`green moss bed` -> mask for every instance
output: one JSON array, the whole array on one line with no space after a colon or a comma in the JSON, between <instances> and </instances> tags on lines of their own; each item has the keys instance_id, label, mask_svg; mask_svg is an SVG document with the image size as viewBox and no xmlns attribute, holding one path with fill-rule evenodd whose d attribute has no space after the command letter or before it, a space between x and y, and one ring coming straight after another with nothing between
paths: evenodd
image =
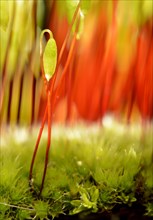
<instances>
[{"instance_id":1,"label":"green moss bed","mask_svg":"<svg viewBox=\"0 0 153 220\"><path fill-rule=\"evenodd\" d=\"M153 142L151 129L142 131L140 127L136 126L122 126L117 123L110 127L90 126L69 127L53 126L52 141L46 178L44 188L40 197L38 196L40 187L44 164L46 141L47 143L47 129L43 134L33 172L34 188L33 192L30 192L28 178L31 159L39 128L28 129L22 128L1 128L1 135L0 162L0 219L62 219L66 220L73 219L85 219L89 220L94 219L108 220L131 219L152 219L153 215Z\"/></svg>"}]
</instances>

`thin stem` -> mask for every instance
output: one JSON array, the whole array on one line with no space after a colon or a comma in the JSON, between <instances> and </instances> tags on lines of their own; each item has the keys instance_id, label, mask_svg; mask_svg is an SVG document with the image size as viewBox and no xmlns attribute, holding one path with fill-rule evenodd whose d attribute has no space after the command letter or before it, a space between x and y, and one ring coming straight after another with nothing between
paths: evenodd
<instances>
[{"instance_id":1,"label":"thin stem","mask_svg":"<svg viewBox=\"0 0 153 220\"><path fill-rule=\"evenodd\" d=\"M61 83L65 75L68 68L70 62L72 58L76 42L76 33L75 33L71 43L70 49L66 63L63 70L61 78L59 80L58 85L61 85ZM58 87L55 92L55 98L58 91L59 87ZM53 105L54 107L54 102Z\"/></svg>"},{"instance_id":2,"label":"thin stem","mask_svg":"<svg viewBox=\"0 0 153 220\"><path fill-rule=\"evenodd\" d=\"M23 84L24 74L22 74L21 77L20 85L20 89L19 92L20 90L19 95L19 101L18 106L17 119L17 124L19 124L20 120L21 107L21 103L23 90Z\"/></svg>"},{"instance_id":3,"label":"thin stem","mask_svg":"<svg viewBox=\"0 0 153 220\"><path fill-rule=\"evenodd\" d=\"M43 189L46 173L47 169L49 154L49 152L51 144L51 130L52 114L52 108L53 104L51 107L51 98L53 93L53 89L55 84L56 78L56 74L54 78L53 76L53 79L50 90L49 87L49 83L48 85L47 98L47 102L48 118L48 139L46 151L45 162L43 175L42 179L42 183L41 184L39 196L40 196ZM47 112L46 113L47 115Z\"/></svg>"},{"instance_id":4,"label":"thin stem","mask_svg":"<svg viewBox=\"0 0 153 220\"><path fill-rule=\"evenodd\" d=\"M2 109L4 94L5 89L8 76L7 75L7 66L9 55L9 50L12 40L12 38L13 28L12 28L14 24L15 15L16 11L15 2L13 2L12 17L10 20L11 20L9 31L8 41L6 49L5 57L3 66L2 71L2 81L1 85L2 83L0 90L0 112Z\"/></svg>"},{"instance_id":5,"label":"thin stem","mask_svg":"<svg viewBox=\"0 0 153 220\"><path fill-rule=\"evenodd\" d=\"M34 163L38 148L39 144L41 138L45 123L47 117L47 113L48 107L47 105L45 111L44 116L42 122L41 127L39 131L38 137L36 143L32 159L30 169L29 176L30 186L32 186L32 174Z\"/></svg>"},{"instance_id":6,"label":"thin stem","mask_svg":"<svg viewBox=\"0 0 153 220\"><path fill-rule=\"evenodd\" d=\"M60 78L60 82L61 82L66 72L68 67L73 54L76 42L76 37L78 30L80 22L80 17L79 17L76 25L76 29L72 40L68 56L66 63L64 67L64 68L61 79ZM74 18L76 18L77 14L76 11L77 13L79 8L79 4L78 3L77 9L76 9ZM71 27L72 29L73 24L72 22ZM60 57L59 58L60 60Z\"/></svg>"},{"instance_id":7,"label":"thin stem","mask_svg":"<svg viewBox=\"0 0 153 220\"><path fill-rule=\"evenodd\" d=\"M71 106L72 98L71 93L72 87L71 83L72 85L72 78L73 64L73 59L72 62L71 61L68 74L67 81L67 112L66 119L66 123L68 122L71 116Z\"/></svg>"},{"instance_id":8,"label":"thin stem","mask_svg":"<svg viewBox=\"0 0 153 220\"><path fill-rule=\"evenodd\" d=\"M32 107L31 118L31 127L34 122L34 120L35 116L34 118L35 114L35 105L36 91L36 79L34 75L32 75L32 100L31 98L32 103Z\"/></svg>"},{"instance_id":9,"label":"thin stem","mask_svg":"<svg viewBox=\"0 0 153 220\"><path fill-rule=\"evenodd\" d=\"M9 124L10 123L11 111L12 95L13 87L13 78L10 82L9 95L8 105L7 114L7 123Z\"/></svg>"},{"instance_id":10,"label":"thin stem","mask_svg":"<svg viewBox=\"0 0 153 220\"><path fill-rule=\"evenodd\" d=\"M34 32L34 37L36 41L37 33L37 1L33 1L32 12L33 18Z\"/></svg>"},{"instance_id":11,"label":"thin stem","mask_svg":"<svg viewBox=\"0 0 153 220\"><path fill-rule=\"evenodd\" d=\"M134 104L135 98L135 84L134 86L135 82L135 76L132 74L130 78L132 78L134 79L130 81L132 81L131 84L131 91L129 103L127 114L127 123L130 124L131 117ZM131 72L133 70L134 71L132 68Z\"/></svg>"},{"instance_id":12,"label":"thin stem","mask_svg":"<svg viewBox=\"0 0 153 220\"><path fill-rule=\"evenodd\" d=\"M8 204L6 203L0 202L0 204L6 206L19 209L31 211L35 211L35 209L23 207L15 205Z\"/></svg>"},{"instance_id":13,"label":"thin stem","mask_svg":"<svg viewBox=\"0 0 153 220\"><path fill-rule=\"evenodd\" d=\"M34 51L36 47L37 31L37 1L33 1L32 11L33 19L34 35L35 45L34 43L34 48L30 54L31 57L32 55L32 54ZM34 122L35 104L35 97L36 93L35 95L36 90L35 92L36 86L36 79L33 73L32 74L32 101L31 99L32 103L31 119L31 127ZM30 64L32 61L32 57L30 60Z\"/></svg>"},{"instance_id":14,"label":"thin stem","mask_svg":"<svg viewBox=\"0 0 153 220\"><path fill-rule=\"evenodd\" d=\"M47 101L48 111L48 140L47 144L46 153L45 162L43 175L42 180L40 191L40 192L39 196L41 194L44 184L46 174L47 168L48 163L49 153L51 142L51 119L52 115L51 110L51 93L52 92L48 91Z\"/></svg>"},{"instance_id":15,"label":"thin stem","mask_svg":"<svg viewBox=\"0 0 153 220\"><path fill-rule=\"evenodd\" d=\"M75 12L70 26L67 34L62 45L62 48L61 48L58 60L58 64L57 62L58 65L61 60L64 50L66 46L66 44L70 35L72 28L77 16L80 6L80 0L78 4Z\"/></svg>"}]
</instances>

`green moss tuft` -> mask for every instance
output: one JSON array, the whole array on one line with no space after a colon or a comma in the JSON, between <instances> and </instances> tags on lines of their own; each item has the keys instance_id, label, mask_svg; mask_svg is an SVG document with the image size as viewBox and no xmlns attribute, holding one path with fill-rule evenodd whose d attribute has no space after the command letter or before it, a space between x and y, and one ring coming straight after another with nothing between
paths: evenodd
<instances>
[{"instance_id":1,"label":"green moss tuft","mask_svg":"<svg viewBox=\"0 0 153 220\"><path fill-rule=\"evenodd\" d=\"M153 166L152 155L152 135L150 130L146 132L142 139L140 130L125 127L120 133L118 128L113 129L94 127L87 128L83 127L75 128L53 127L53 139L45 184L41 198L38 197L41 181L44 164L47 131L43 135L34 170L34 192L30 192L28 181L29 169L36 138L36 129L29 133L23 129L16 129L3 132L1 144L0 165L1 172L0 175L0 219L50 219L65 213L66 214L73 215L81 212L94 213L110 211L117 205L126 205L130 207L136 204L143 205L146 216L153 216L153 208L152 204L153 192L153 181L152 170Z\"/></svg>"}]
</instances>

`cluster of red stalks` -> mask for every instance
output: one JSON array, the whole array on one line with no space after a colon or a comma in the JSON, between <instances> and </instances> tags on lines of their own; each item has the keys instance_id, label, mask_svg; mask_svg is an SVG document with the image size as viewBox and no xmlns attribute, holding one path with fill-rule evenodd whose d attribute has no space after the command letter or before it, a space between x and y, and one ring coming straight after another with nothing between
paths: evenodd
<instances>
[{"instance_id":1,"label":"cluster of red stalks","mask_svg":"<svg viewBox=\"0 0 153 220\"><path fill-rule=\"evenodd\" d=\"M137 32L136 42L132 49L133 51L128 64L125 69L121 70L120 69L116 53L116 47L118 39L118 28L115 14L117 6L117 2L113 0L114 4L113 16L111 22L108 26L107 16L104 7L99 12L97 22L92 30L82 35L88 35L88 39L83 37L78 41L73 38L67 40L67 45L57 71L57 81L53 92L52 99L54 99L54 121L76 121L79 119L83 119L89 121L96 121L100 119L108 112L112 112L116 115L124 114L125 117L130 121L132 113L139 115L143 121L151 120L153 115L153 77L152 64L153 50L152 45L153 41L152 28L153 28L152 19L148 21L141 27L131 27L131 35L135 35ZM53 31L59 50L65 37L65 34L69 28L65 20L60 20L56 11L56 4L52 14L50 25L50 29ZM43 113L42 103L45 102L42 95L41 106L39 113L39 117L41 117ZM122 52L122 57L126 56L126 50ZM66 64L68 68L64 68ZM84 31L86 32L86 27Z\"/></svg>"},{"instance_id":2,"label":"cluster of red stalks","mask_svg":"<svg viewBox=\"0 0 153 220\"><path fill-rule=\"evenodd\" d=\"M147 21L142 27L130 31L137 31L137 36L135 48L127 68L123 71L119 70L116 55L117 32L118 28L116 20L116 15L117 1L113 1L113 12L112 19L109 26L107 22L107 16L103 8L99 11L98 20L91 32L86 34L91 34L86 38L82 37L78 42L77 37L77 31L79 24L79 4L76 10L71 25L68 27L66 20L59 20L55 4L53 8L50 25L50 29L52 30L60 50L56 70L54 75L47 85L46 89L47 95L47 103L43 111L42 105L45 100L41 99L41 110L38 115L44 114L33 156L30 171L30 184L32 184L32 171L38 147L46 120L48 125L48 141L46 151L45 163L40 193L43 188L47 167L49 151L51 143L51 125L52 121L62 121L66 122L77 121L81 119L88 121L94 121L101 120L107 112L112 112L117 116L122 114L126 115L127 121L130 121L132 113L136 111L140 115L143 122L152 120L153 114L153 66L152 62L153 54L153 35L152 31L153 25L151 21ZM75 20L77 24L75 32L72 35L72 27ZM43 74L43 63L41 67ZM123 57L125 52L123 50Z\"/></svg>"}]
</instances>

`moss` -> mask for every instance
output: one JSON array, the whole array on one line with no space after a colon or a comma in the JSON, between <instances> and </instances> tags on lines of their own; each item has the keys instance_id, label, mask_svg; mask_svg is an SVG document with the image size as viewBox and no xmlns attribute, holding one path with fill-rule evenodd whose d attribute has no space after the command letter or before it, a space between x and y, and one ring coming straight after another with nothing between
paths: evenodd
<instances>
[{"instance_id":1,"label":"moss","mask_svg":"<svg viewBox=\"0 0 153 220\"><path fill-rule=\"evenodd\" d=\"M142 138L141 132L138 128L126 127L121 129L115 126L111 128L101 128L97 126L85 127L83 126L71 128L59 127L53 126L52 143L45 185L41 197L38 197L41 181L44 163L45 150L47 135L47 131L44 132L37 158L34 170L34 191L30 192L28 181L28 176L31 159L36 138L37 127L30 132L22 128L18 128L2 131L0 162L1 173L0 174L0 215L1 219L50 219L58 216L61 214L73 215L81 212L88 213L98 213L113 210L117 205L131 207L136 204L140 204L144 208L146 216L153 216L152 197L153 199L153 184L152 171L153 165L152 156L152 134L149 129Z\"/></svg>"}]
</instances>

